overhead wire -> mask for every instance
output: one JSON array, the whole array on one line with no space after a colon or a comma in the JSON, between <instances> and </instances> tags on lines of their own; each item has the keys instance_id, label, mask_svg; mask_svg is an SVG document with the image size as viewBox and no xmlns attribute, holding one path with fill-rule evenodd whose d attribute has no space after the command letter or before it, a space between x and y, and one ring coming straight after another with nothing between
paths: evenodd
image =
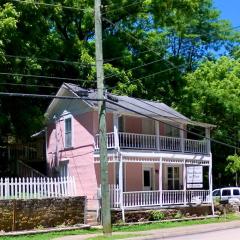
<instances>
[{"instance_id":1,"label":"overhead wire","mask_svg":"<svg viewBox=\"0 0 240 240\"><path fill-rule=\"evenodd\" d=\"M35 59L40 61L49 62L53 62L65 64L75 64L79 66L87 66L85 67L91 66L95 66L95 62L94 64L88 63L81 63L76 61L62 60L53 59L45 58L41 58L33 56L22 56L6 54L5 53L4 57L11 58L28 59Z\"/></svg>"},{"instance_id":2,"label":"overhead wire","mask_svg":"<svg viewBox=\"0 0 240 240\"><path fill-rule=\"evenodd\" d=\"M24 97L39 98L62 99L64 100L68 99L73 100L83 100L94 101L98 102L99 101L103 101L107 102L124 109L137 114L153 120L158 122L163 123L172 127L192 134L193 135L210 140L211 141L228 147L240 150L238 147L230 144L225 143L221 141L199 134L183 128L176 126L166 122L164 122L156 118L140 112L133 109L131 109L116 102L105 98L106 99L93 98L85 97L77 96L79 97L63 96L50 95L36 94L14 93L6 92L0 92L0 96L7 97ZM155 112L155 115L159 116L160 115ZM172 121L172 119L167 117L170 121Z\"/></svg>"},{"instance_id":3,"label":"overhead wire","mask_svg":"<svg viewBox=\"0 0 240 240\"><path fill-rule=\"evenodd\" d=\"M162 121L156 118L140 112L129 108L118 103L114 101L107 99L106 98L106 102L108 102L114 105L129 111L145 117L151 119L160 123L163 123L167 125L183 131L186 132L191 133L193 135L210 140L211 141L225 146L228 147L240 150L238 147L227 143L225 143L221 141L208 137L205 136L191 131L183 128L179 127L173 125ZM169 120L171 120L170 117Z\"/></svg>"},{"instance_id":4,"label":"overhead wire","mask_svg":"<svg viewBox=\"0 0 240 240\"><path fill-rule=\"evenodd\" d=\"M60 7L64 9L73 10L85 11L89 11L89 8L82 8L74 7L63 5L59 3L60 4L56 4L41 2L32 1L30 2L31 1L17 0L10 0L13 2L17 2L22 4L26 4L41 5L49 7ZM93 10L92 11L93 13Z\"/></svg>"},{"instance_id":5,"label":"overhead wire","mask_svg":"<svg viewBox=\"0 0 240 240\"><path fill-rule=\"evenodd\" d=\"M34 84L30 84L16 83L0 83L0 85L13 86L29 87L33 87L46 88L58 89L58 87L52 86L40 85Z\"/></svg>"},{"instance_id":6,"label":"overhead wire","mask_svg":"<svg viewBox=\"0 0 240 240\"><path fill-rule=\"evenodd\" d=\"M16 73L4 72L0 72L0 75L13 76L27 77L38 78L52 79L57 80L63 80L79 82L84 82L88 81L97 82L96 80L83 79L75 78L62 77L52 76L38 75L28 74Z\"/></svg>"}]
</instances>

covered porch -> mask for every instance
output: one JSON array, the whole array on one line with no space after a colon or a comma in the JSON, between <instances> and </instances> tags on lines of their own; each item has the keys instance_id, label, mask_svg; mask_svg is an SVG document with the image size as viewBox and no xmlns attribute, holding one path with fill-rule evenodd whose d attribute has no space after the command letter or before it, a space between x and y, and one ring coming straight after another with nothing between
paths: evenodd
<instances>
[{"instance_id":1,"label":"covered porch","mask_svg":"<svg viewBox=\"0 0 240 240\"><path fill-rule=\"evenodd\" d=\"M203 204L211 204L212 200L211 194L212 190L212 177L211 156L200 156L166 154L155 156L136 156L132 156L126 153L122 152L120 154L109 157L109 190L111 206L112 209L120 209L123 211L129 209L135 209L159 207L166 207L183 206ZM203 168L204 168L207 181L203 184Z\"/></svg>"}]
</instances>

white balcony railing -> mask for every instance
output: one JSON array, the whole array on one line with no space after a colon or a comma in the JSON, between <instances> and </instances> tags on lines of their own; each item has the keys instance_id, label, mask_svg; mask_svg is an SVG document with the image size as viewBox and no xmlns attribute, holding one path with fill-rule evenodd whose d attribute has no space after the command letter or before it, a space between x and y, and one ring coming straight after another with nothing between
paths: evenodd
<instances>
[{"instance_id":1,"label":"white balcony railing","mask_svg":"<svg viewBox=\"0 0 240 240\"><path fill-rule=\"evenodd\" d=\"M151 150L166 151L175 152L196 153L205 154L209 153L207 146L207 140L196 140L179 138L173 137L161 136L141 134L130 133L118 132L118 141L115 141L114 134L113 132L107 134L107 149L116 148L116 142L119 142L119 148L132 149ZM99 148L99 134L97 134L95 138L95 149L98 150Z\"/></svg>"}]
</instances>

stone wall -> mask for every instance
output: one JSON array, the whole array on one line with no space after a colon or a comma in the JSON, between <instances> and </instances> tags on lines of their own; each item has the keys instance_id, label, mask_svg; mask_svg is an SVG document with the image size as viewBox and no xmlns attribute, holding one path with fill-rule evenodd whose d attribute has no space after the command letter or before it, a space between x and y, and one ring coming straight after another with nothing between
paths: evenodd
<instances>
[{"instance_id":1,"label":"stone wall","mask_svg":"<svg viewBox=\"0 0 240 240\"><path fill-rule=\"evenodd\" d=\"M194 207L182 207L167 209L144 210L131 210L125 211L125 220L127 223L134 222L152 221L157 220L173 219L185 217L190 217L205 216L211 214L211 207L209 206L198 206ZM112 222L115 223L121 223L122 219L122 215L121 211L112 211ZM162 216L162 219L154 219L154 214ZM161 214L157 214L158 211Z\"/></svg>"},{"instance_id":2,"label":"stone wall","mask_svg":"<svg viewBox=\"0 0 240 240\"><path fill-rule=\"evenodd\" d=\"M0 200L0 231L22 230L38 228L55 227L61 225L72 225L80 223L84 223L85 205L86 200L85 197L74 197L70 198L52 198L46 199L16 200Z\"/></svg>"}]
</instances>

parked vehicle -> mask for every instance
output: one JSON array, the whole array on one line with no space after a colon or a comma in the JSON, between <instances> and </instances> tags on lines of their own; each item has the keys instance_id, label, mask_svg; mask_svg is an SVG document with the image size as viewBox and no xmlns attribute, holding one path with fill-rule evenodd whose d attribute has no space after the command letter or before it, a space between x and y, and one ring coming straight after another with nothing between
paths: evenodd
<instances>
[{"instance_id":1,"label":"parked vehicle","mask_svg":"<svg viewBox=\"0 0 240 240\"><path fill-rule=\"evenodd\" d=\"M212 195L214 199L219 198L221 202L222 201L233 201L240 202L240 187L224 187L226 188L215 189L212 194Z\"/></svg>"}]
</instances>

